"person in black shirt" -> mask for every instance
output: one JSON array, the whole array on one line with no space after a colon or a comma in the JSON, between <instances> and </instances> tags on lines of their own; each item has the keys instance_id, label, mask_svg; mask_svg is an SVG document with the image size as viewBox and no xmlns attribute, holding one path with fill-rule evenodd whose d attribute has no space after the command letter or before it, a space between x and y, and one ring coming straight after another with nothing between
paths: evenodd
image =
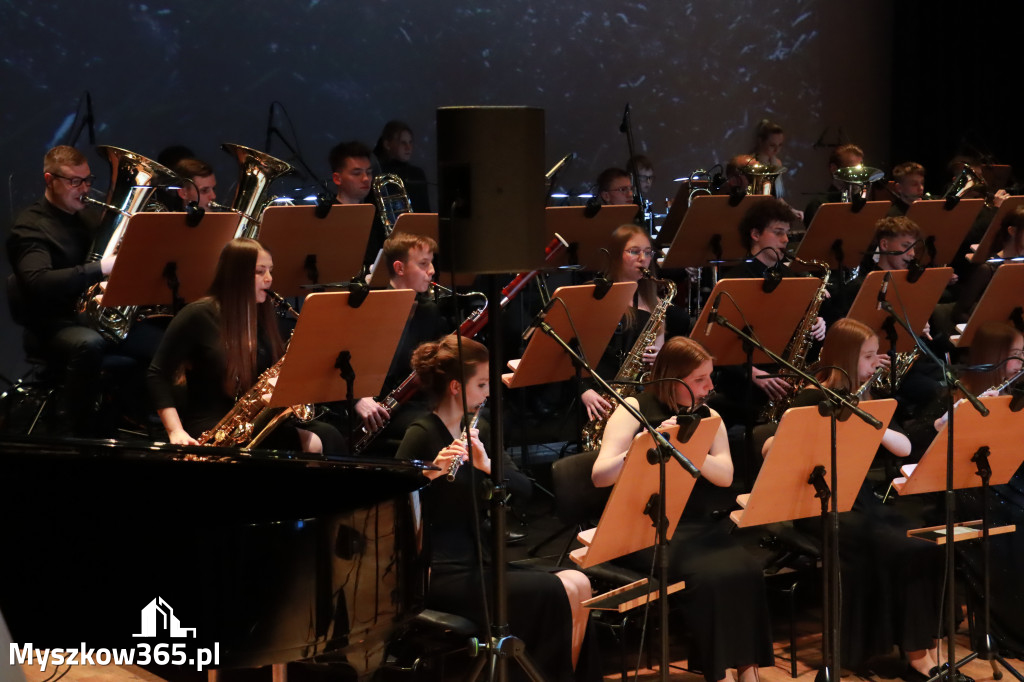
<instances>
[{"instance_id":1,"label":"person in black shirt","mask_svg":"<svg viewBox=\"0 0 1024 682\"><path fill-rule=\"evenodd\" d=\"M402 121L393 120L386 123L373 151L380 165L381 172L397 175L402 181L414 212L430 212L430 207L427 178L423 169L410 163L413 149L413 133L410 127Z\"/></svg>"},{"instance_id":2,"label":"person in black shirt","mask_svg":"<svg viewBox=\"0 0 1024 682\"><path fill-rule=\"evenodd\" d=\"M338 187L335 202L342 205L363 204L374 204L371 192L373 173L370 148L358 141L351 141L338 144L330 150L328 159L332 172L332 182ZM378 213L375 217L364 256L364 264L369 265L374 263L386 237L384 226Z\"/></svg>"},{"instance_id":3,"label":"person in black shirt","mask_svg":"<svg viewBox=\"0 0 1024 682\"><path fill-rule=\"evenodd\" d=\"M7 241L7 250L13 273L7 284L13 318L26 329L25 345L29 351L41 354L50 366L63 372L63 385L57 394L58 426L77 435L89 435L92 430L99 391L101 363L113 344L95 330L80 323L75 304L90 286L99 282L110 273L116 256L86 263L99 224L99 216L82 201L94 181L87 159L77 150L68 146L59 146L49 150L44 159L44 179L46 186L43 198L18 214Z\"/></svg>"}]
</instances>

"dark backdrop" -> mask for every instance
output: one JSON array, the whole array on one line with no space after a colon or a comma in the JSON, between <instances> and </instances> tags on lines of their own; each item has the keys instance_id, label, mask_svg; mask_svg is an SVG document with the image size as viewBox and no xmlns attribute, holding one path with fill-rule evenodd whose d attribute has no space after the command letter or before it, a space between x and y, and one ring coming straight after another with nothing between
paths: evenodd
<instances>
[{"instance_id":1,"label":"dark backdrop","mask_svg":"<svg viewBox=\"0 0 1024 682\"><path fill-rule=\"evenodd\" d=\"M630 102L637 149L653 158L658 176L653 195L659 204L674 193L673 179L751 149L757 120L768 116L785 126L788 195L797 207L826 184L827 145L853 140L868 150L868 162L884 168L890 163L892 4L883 0L850 4L810 0L776 3L742 0L726 3L603 0L538 4L501 0L477 4L380 0L358 4L339 1L213 3L196 1L67 3L54 0L2 1L0 81L0 168L4 181L0 210L5 222L41 192L41 158L48 147L65 140L84 89L92 94L99 143L120 146L151 156L170 143L185 143L216 166L220 198L230 200L236 168L218 146L223 141L264 148L269 103L282 102L293 126L279 113L276 124L296 143L311 167L327 176L326 151L337 141L356 137L372 145L386 119L403 118L416 130L415 159L434 180L434 111L441 105L512 104L543 107L547 115L546 158L551 162L573 150L581 158L561 176L566 186L580 191L606 166L625 163L626 139L618 131L624 105ZM1 372L19 371L19 332L4 317ZM91 155L101 188L106 185L106 163ZM293 193L303 183L282 181L279 193ZM280 141L274 140L269 151L290 158Z\"/></svg>"}]
</instances>

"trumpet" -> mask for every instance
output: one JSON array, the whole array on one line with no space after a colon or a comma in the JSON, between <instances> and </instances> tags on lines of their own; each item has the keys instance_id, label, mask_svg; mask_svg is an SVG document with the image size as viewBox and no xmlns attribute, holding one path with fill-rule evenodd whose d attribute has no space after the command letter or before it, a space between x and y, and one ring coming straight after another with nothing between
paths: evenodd
<instances>
[{"instance_id":1,"label":"trumpet","mask_svg":"<svg viewBox=\"0 0 1024 682\"><path fill-rule=\"evenodd\" d=\"M470 431L476 427L479 421L482 412L482 408L486 401L486 399L478 405L469 426L464 428L460 439L468 442ZM451 461L445 478L450 482L454 481L458 471L462 463L462 458L456 457Z\"/></svg>"}]
</instances>

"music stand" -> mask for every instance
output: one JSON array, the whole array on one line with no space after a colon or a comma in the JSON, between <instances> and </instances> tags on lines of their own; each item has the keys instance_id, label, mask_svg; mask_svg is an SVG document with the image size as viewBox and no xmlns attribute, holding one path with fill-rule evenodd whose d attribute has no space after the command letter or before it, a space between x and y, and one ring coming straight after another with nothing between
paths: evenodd
<instances>
[{"instance_id":1,"label":"music stand","mask_svg":"<svg viewBox=\"0 0 1024 682\"><path fill-rule=\"evenodd\" d=\"M647 451L657 446L648 432L642 432L631 444L619 476L613 488L597 526L580 532L577 537L584 546L568 554L572 561L582 568L588 568L637 551L653 546L656 540L656 526L645 510L651 497L659 492L659 474L657 463L648 461ZM678 426L660 429L674 446L699 468L703 465L721 421L721 417L706 417L700 421L692 437L685 443L678 440ZM666 471L667 498L665 512L668 522L666 537L670 539L696 482L694 478L681 467L670 463Z\"/></svg>"},{"instance_id":2,"label":"music stand","mask_svg":"<svg viewBox=\"0 0 1024 682\"><path fill-rule=\"evenodd\" d=\"M398 215L392 234L405 233L428 237L439 243L439 225L437 213L412 213L408 212ZM386 288L389 284L389 274L386 264L381 262L374 269L369 282L370 286L376 288ZM476 275L469 273L457 273L455 277L455 285L460 288L474 285ZM450 284L447 280L444 284Z\"/></svg>"},{"instance_id":3,"label":"music stand","mask_svg":"<svg viewBox=\"0 0 1024 682\"><path fill-rule=\"evenodd\" d=\"M993 256L999 250L1002 245L995 242L999 233L1003 218L1019 206L1024 204L1024 196L1010 196L1005 198L995 213L978 245L970 259L973 263L981 264Z\"/></svg>"},{"instance_id":4,"label":"music stand","mask_svg":"<svg viewBox=\"0 0 1024 682\"><path fill-rule=\"evenodd\" d=\"M632 224L638 210L638 206L630 204L617 206L607 205L602 206L591 217L587 217L588 207L545 207L545 227L547 240L551 240L559 233L569 245L569 249L550 265L556 267L569 265L578 266L585 271L603 271L608 269L611 260L620 257L614 254L606 255L600 249L606 249L612 232L622 224Z\"/></svg>"},{"instance_id":5,"label":"music stand","mask_svg":"<svg viewBox=\"0 0 1024 682\"><path fill-rule=\"evenodd\" d=\"M1005 263L997 268L984 293L975 307L962 333L955 341L956 347L969 347L978 328L987 321L1005 321L1013 323L1018 329L1024 331L1024 263Z\"/></svg>"},{"instance_id":6,"label":"music stand","mask_svg":"<svg viewBox=\"0 0 1024 682\"><path fill-rule=\"evenodd\" d=\"M350 292L313 293L307 296L290 341L269 405L280 407L309 403L324 403L379 393L394 355L407 320L411 314L415 295L413 289L370 291L359 307L350 307Z\"/></svg>"},{"instance_id":7,"label":"music stand","mask_svg":"<svg viewBox=\"0 0 1024 682\"><path fill-rule=\"evenodd\" d=\"M716 366L743 364L750 361L765 362L771 360L759 350L751 349L751 353L746 352L742 341L728 329L718 325L709 324L709 315L717 313L741 329L749 325L763 344L778 354L782 353L810 305L821 282L819 278L798 277L781 279L775 289L769 293L764 292L764 280L760 278L724 279L717 283L689 336L698 342L714 355ZM713 301L721 301L718 309L714 311Z\"/></svg>"},{"instance_id":8,"label":"music stand","mask_svg":"<svg viewBox=\"0 0 1024 682\"><path fill-rule=\"evenodd\" d=\"M875 271L868 273L847 315L867 325L877 332L885 332L890 344L890 353L912 351L916 346L914 339L902 329L888 321L889 313L879 307L880 294L883 284L889 282L884 298L893 304L904 318L909 320L911 326L917 334L923 329L953 273L952 267L925 269L915 283L908 280L909 270Z\"/></svg>"},{"instance_id":9,"label":"music stand","mask_svg":"<svg viewBox=\"0 0 1024 682\"><path fill-rule=\"evenodd\" d=\"M109 307L124 306L170 304L176 308L205 296L213 279L221 250L233 237L240 217L231 213L207 213L196 227L187 226L185 213L156 212L135 214L129 219L100 304Z\"/></svg>"},{"instance_id":10,"label":"music stand","mask_svg":"<svg viewBox=\"0 0 1024 682\"><path fill-rule=\"evenodd\" d=\"M317 206L271 206L264 211L258 239L274 258L274 290L283 297L303 296L307 291L302 286L348 280L359 274L374 218L374 207L369 204L347 205L335 204L324 218L316 217Z\"/></svg>"},{"instance_id":11,"label":"music stand","mask_svg":"<svg viewBox=\"0 0 1024 682\"><path fill-rule=\"evenodd\" d=\"M717 262L742 259L747 252L740 239L739 224L749 208L759 201L772 200L770 196L744 195L738 203L730 196L699 195L686 210L661 267L668 269L702 266Z\"/></svg>"},{"instance_id":12,"label":"music stand","mask_svg":"<svg viewBox=\"0 0 1024 682\"><path fill-rule=\"evenodd\" d=\"M921 229L925 249L930 257L925 264L929 267L946 265L950 263L964 240L984 203L983 199L961 199L953 205L947 200L919 200L911 204L905 217L914 221Z\"/></svg>"},{"instance_id":13,"label":"music stand","mask_svg":"<svg viewBox=\"0 0 1024 682\"><path fill-rule=\"evenodd\" d=\"M833 270L852 267L859 264L862 256L868 249L874 237L876 223L886 216L892 203L880 201L865 202L859 210L854 203L825 203L819 207L796 251L798 257L807 261L816 260L824 262Z\"/></svg>"},{"instance_id":14,"label":"music stand","mask_svg":"<svg viewBox=\"0 0 1024 682\"><path fill-rule=\"evenodd\" d=\"M565 303L551 305L544 321L562 338L575 340L587 360L599 358L610 341L615 329L632 300L636 287L635 282L618 282L611 285L605 296L599 300L594 296L597 286L593 284L561 287L553 293L552 300L559 299ZM572 361L560 346L546 334L533 333L522 357L507 363L512 373L502 375L502 382L510 389L566 380L576 375Z\"/></svg>"}]
</instances>

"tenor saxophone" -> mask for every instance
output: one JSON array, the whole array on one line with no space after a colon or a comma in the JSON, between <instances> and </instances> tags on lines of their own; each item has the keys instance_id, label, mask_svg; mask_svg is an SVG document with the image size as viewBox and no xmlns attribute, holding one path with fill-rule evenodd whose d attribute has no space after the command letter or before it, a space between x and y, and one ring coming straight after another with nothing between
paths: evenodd
<instances>
[{"instance_id":1,"label":"tenor saxophone","mask_svg":"<svg viewBox=\"0 0 1024 682\"><path fill-rule=\"evenodd\" d=\"M643 356L646 348L655 344L662 323L677 289L675 283L669 280L660 280L666 290L665 296L660 299L634 345L625 358L613 382L625 382L642 381L645 374ZM600 448L604 429L610 415L589 420L584 426L581 433L581 442L584 450L596 450ZM633 396L639 391L638 386L626 385L615 390L621 398ZM606 400L612 399L608 393L602 393L601 397Z\"/></svg>"}]
</instances>

